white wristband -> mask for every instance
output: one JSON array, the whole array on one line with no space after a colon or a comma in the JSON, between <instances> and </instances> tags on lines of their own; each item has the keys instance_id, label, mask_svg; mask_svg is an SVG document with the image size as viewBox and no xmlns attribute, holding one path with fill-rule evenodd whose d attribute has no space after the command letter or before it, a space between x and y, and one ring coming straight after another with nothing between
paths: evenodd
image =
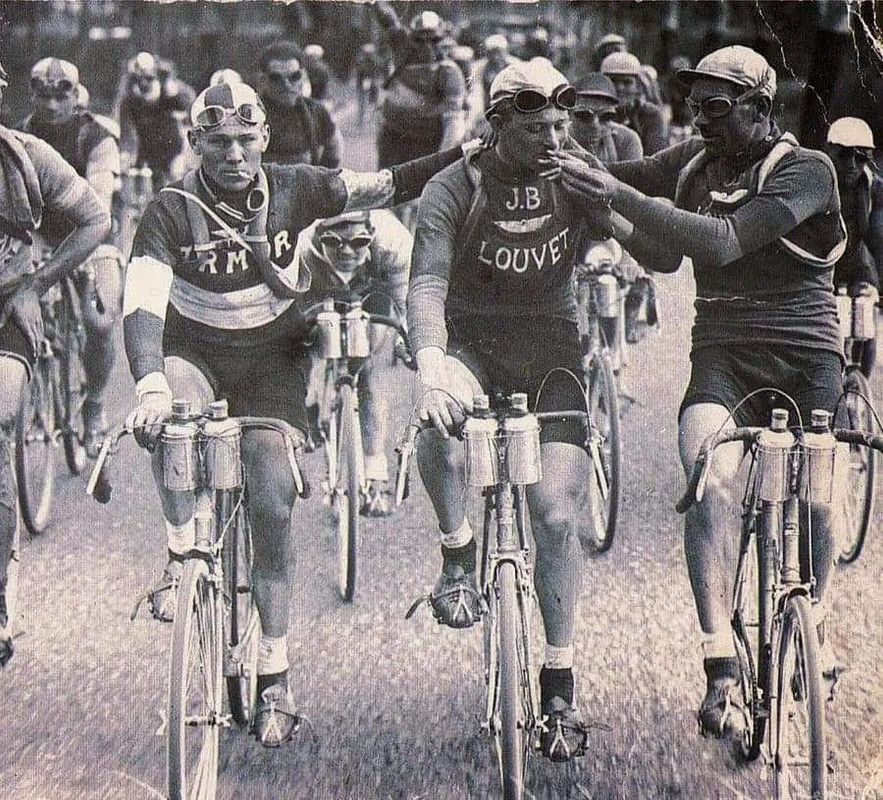
<instances>
[{"instance_id":1,"label":"white wristband","mask_svg":"<svg viewBox=\"0 0 883 800\"><path fill-rule=\"evenodd\" d=\"M170 399L172 396L172 392L165 375L163 372L156 371L149 373L136 382L136 393L139 403L145 394L152 393L161 393L167 395Z\"/></svg>"}]
</instances>

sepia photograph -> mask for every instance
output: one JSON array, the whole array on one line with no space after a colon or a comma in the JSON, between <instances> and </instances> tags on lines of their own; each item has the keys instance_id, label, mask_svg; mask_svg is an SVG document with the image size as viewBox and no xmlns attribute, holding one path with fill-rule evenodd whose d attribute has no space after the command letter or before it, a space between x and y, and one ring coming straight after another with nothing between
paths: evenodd
<instances>
[{"instance_id":1,"label":"sepia photograph","mask_svg":"<svg viewBox=\"0 0 883 800\"><path fill-rule=\"evenodd\" d=\"M883 378L875 363L883 261L883 5L860 0L0 0L0 800L883 800Z\"/></svg>"}]
</instances>

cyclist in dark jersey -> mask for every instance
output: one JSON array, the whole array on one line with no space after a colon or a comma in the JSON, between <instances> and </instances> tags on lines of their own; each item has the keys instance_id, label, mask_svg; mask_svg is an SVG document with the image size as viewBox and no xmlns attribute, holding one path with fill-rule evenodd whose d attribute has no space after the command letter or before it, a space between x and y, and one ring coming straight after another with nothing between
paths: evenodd
<instances>
[{"instance_id":1,"label":"cyclist in dark jersey","mask_svg":"<svg viewBox=\"0 0 883 800\"><path fill-rule=\"evenodd\" d=\"M690 91L687 100L702 138L685 141L643 160L589 168L584 160L560 157L565 185L593 199L610 201L616 214L617 238L639 258L652 256L657 271L676 271L684 255L692 259L697 288L696 315L692 333L692 374L680 410L680 448L683 467L689 475L704 438L727 425L769 425L771 406L784 403L764 391L741 403L751 391L772 386L793 396L806 423L813 408L834 411L841 391L842 349L832 282L833 266L847 247L834 167L825 154L800 147L790 134L783 134L771 117L777 75L762 56L747 47L730 46L706 55L695 68L678 74ZM743 447L739 444L718 448L704 500L687 513L684 549L701 628L707 689L698 714L701 731L715 736L740 734L744 723L737 685L739 671L729 620L738 519L732 514ZM812 505L813 569L822 599L833 564L834 531L842 524L839 498L832 504ZM815 606L822 635L825 600Z\"/></svg>"},{"instance_id":2,"label":"cyclist in dark jersey","mask_svg":"<svg viewBox=\"0 0 883 800\"><path fill-rule=\"evenodd\" d=\"M86 181L51 147L34 136L0 126L0 274L0 424L4 432L0 439L0 667L13 655L11 631L13 621L8 618L5 594L7 572L17 517L17 501L9 456L10 436L43 336L43 323L39 299L50 287L83 262L110 231L111 224L109 211ZM69 232L36 273L32 271L31 244L44 214L59 214L71 224ZM0 64L0 100L9 80Z\"/></svg>"},{"instance_id":3,"label":"cyclist in dark jersey","mask_svg":"<svg viewBox=\"0 0 883 800\"><path fill-rule=\"evenodd\" d=\"M436 170L458 157L460 148L373 174L300 165L261 164L270 135L263 106L256 92L246 84L221 84L202 91L191 109L191 143L201 165L158 194L147 208L137 232L126 277L124 305L125 344L139 402L128 420L140 443L152 448L174 396L189 399L200 409L217 397L227 398L231 414L278 417L306 431L303 372L306 334L299 299L309 285L308 277L299 270L294 248L299 232L318 218L411 199ZM297 730L298 714L289 688L287 633L294 559L290 522L295 492L282 441L270 432L250 431L243 435L242 448L250 494L249 512L253 523L255 594L263 631L257 668L259 701L254 722L255 737L267 747L279 746ZM168 493L158 479L170 555L160 587L152 594L151 609L159 619L171 619L183 555L192 547L195 533L192 494ZM158 453L153 466L162 474Z\"/></svg>"},{"instance_id":4,"label":"cyclist in dark jersey","mask_svg":"<svg viewBox=\"0 0 883 800\"><path fill-rule=\"evenodd\" d=\"M30 82L30 96L34 111L22 124L21 128L52 145L79 174L86 179L108 209L112 208L120 173L120 159L117 141L110 130L87 111L76 112L79 95L79 71L73 63L53 58L43 58L32 68ZM77 275L76 284L81 296L81 306L86 336L83 363L87 384L87 392L82 411L84 427L84 445L89 457L96 457L107 426L103 410L104 396L116 355L113 325L119 314L121 301L121 258L110 237L92 255L83 267L94 272L94 278L90 281L83 272ZM57 246L71 229L71 222L46 214L39 236L51 247Z\"/></svg>"},{"instance_id":5,"label":"cyclist in dark jersey","mask_svg":"<svg viewBox=\"0 0 883 800\"><path fill-rule=\"evenodd\" d=\"M833 122L828 131L826 150L836 169L843 216L848 234L847 249L835 268L834 277L835 288L845 284L851 296L866 294L879 301L880 278L883 271L883 180L873 170L874 141L871 129L864 120L853 117L843 117ZM861 342L859 357L863 373L869 377L876 361L876 338Z\"/></svg>"},{"instance_id":6,"label":"cyclist in dark jersey","mask_svg":"<svg viewBox=\"0 0 883 800\"><path fill-rule=\"evenodd\" d=\"M497 146L473 159L460 160L429 181L420 201L408 301L409 338L417 360L423 418L431 420L436 430L419 438L418 465L438 519L444 566L429 599L438 620L452 627L469 627L481 614L481 600L476 581L476 545L466 511L462 447L449 439L476 393L527 391L537 409L586 409L580 379L553 373L539 397L540 386L549 371L561 367L581 376L581 353L571 276L588 240L611 236L604 204L586 204L543 176L551 155L566 144L575 92L547 60L513 64L499 73L492 86L488 119L498 137ZM546 635L546 654L540 677L542 710L547 722L540 742L546 756L558 762L582 753L586 737L574 695L573 644L576 607L584 566L580 540L591 517L586 486L591 467L581 424L552 423L542 430L544 480L527 488L531 522L537 550L536 587Z\"/></svg>"}]
</instances>

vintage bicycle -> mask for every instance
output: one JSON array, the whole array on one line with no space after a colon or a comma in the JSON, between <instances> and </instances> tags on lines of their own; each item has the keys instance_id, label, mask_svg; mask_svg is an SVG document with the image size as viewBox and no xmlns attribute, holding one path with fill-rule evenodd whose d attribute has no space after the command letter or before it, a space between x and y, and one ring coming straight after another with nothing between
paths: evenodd
<instances>
[{"instance_id":1,"label":"vintage bicycle","mask_svg":"<svg viewBox=\"0 0 883 800\"><path fill-rule=\"evenodd\" d=\"M362 435L362 423L358 395L361 372L371 353L372 342L370 331L372 325L384 326L396 332L402 342L407 339L401 322L390 316L367 313L360 302L343 303L328 297L318 309L313 309L306 315L307 321L315 330L315 352L324 362L324 378L319 403L319 421L326 467L324 492L336 523L336 537L339 593L344 602L351 602L355 597L360 540L360 509L368 494L368 483L365 476L365 458Z\"/></svg>"},{"instance_id":2,"label":"vintage bicycle","mask_svg":"<svg viewBox=\"0 0 883 800\"><path fill-rule=\"evenodd\" d=\"M87 389L84 367L85 328L76 284L80 283L84 298L94 297L95 268L88 260L72 275L55 284L41 299L45 330L29 385L19 411L16 433L15 462L19 500L23 522L31 535L37 535L44 531L49 521L54 494L58 440L62 443L67 467L72 475L80 474L88 461L83 444L84 435L82 411Z\"/></svg>"},{"instance_id":3,"label":"vintage bicycle","mask_svg":"<svg viewBox=\"0 0 883 800\"><path fill-rule=\"evenodd\" d=\"M172 631L166 723L168 792L172 800L214 799L218 781L220 729L231 727L231 721L245 728L251 724L256 704L258 648L261 634L260 621L255 603L252 576L252 534L248 513L248 490L240 455L241 432L256 429L278 432L285 440L289 464L299 496L308 493L295 456L303 437L282 420L253 417L228 417L226 400L211 402L205 414L195 413L187 401L174 401L171 418L163 425L158 446L162 448L164 486L173 491L193 491L195 498L195 546L185 559L179 583L176 611ZM110 453L116 449L121 438L131 431L119 427L106 438L86 491L102 503L110 500L110 487L106 474ZM225 683L229 710L225 710L223 687Z\"/></svg>"},{"instance_id":4,"label":"vintage bicycle","mask_svg":"<svg viewBox=\"0 0 883 800\"><path fill-rule=\"evenodd\" d=\"M843 378L843 398L834 421L842 427L857 430L873 430L875 425L874 401L869 382L861 368L863 352L869 341L876 337L876 313L875 298L871 291L864 291L850 298L846 285L838 287L837 302L846 363ZM846 509L846 535L837 559L840 564L852 564L860 555L874 515L876 477L878 460L873 449L850 445L849 450L850 479L848 484L849 500Z\"/></svg>"},{"instance_id":5,"label":"vintage bicycle","mask_svg":"<svg viewBox=\"0 0 883 800\"><path fill-rule=\"evenodd\" d=\"M20 606L20 580L22 549L22 526L20 510L16 506L16 517L8 563L6 566L5 607L6 618L5 625L0 626L0 667L4 666L12 658L14 649L14 640L23 633L23 617ZM4 427L0 432L0 437L3 437L2 448L3 457L7 459L7 470L11 480L15 481L14 456L14 437L12 431Z\"/></svg>"},{"instance_id":6,"label":"vintage bicycle","mask_svg":"<svg viewBox=\"0 0 883 800\"><path fill-rule=\"evenodd\" d=\"M592 450L593 478L589 483L592 494L593 534L590 544L597 553L608 552L613 542L621 506L621 452L619 388L618 375L625 365L625 309L626 283L617 267L622 257L622 249L614 239L592 243L572 274L579 311L578 323L581 341L584 378L588 393L594 446Z\"/></svg>"},{"instance_id":7,"label":"vintage bicycle","mask_svg":"<svg viewBox=\"0 0 883 800\"><path fill-rule=\"evenodd\" d=\"M723 430L707 438L698 454L687 490L676 506L681 514L703 497L714 448L728 442L743 442L752 458L743 501L742 529L733 598L731 624L741 675L739 685L744 712L736 728L742 732L736 743L739 755L750 762L763 753L773 768L775 797L783 800L827 797L827 751L825 735L825 709L817 621L812 610L818 599L813 571L811 521L801 524L799 502L831 503L834 499L834 461L837 442L883 450L883 438L863 431L829 429L830 414L823 410L813 411L809 427L788 430L788 411L775 408L769 428L741 427Z\"/></svg>"},{"instance_id":8,"label":"vintage bicycle","mask_svg":"<svg viewBox=\"0 0 883 800\"><path fill-rule=\"evenodd\" d=\"M542 724L536 674L531 655L531 615L536 599L531 568L527 513L526 487L542 480L539 433L543 422L578 420L586 427L586 447L590 436L589 413L577 410L528 413L526 393L514 393L492 410L488 396L477 395L460 431L466 449L466 482L469 487L482 489L485 501L481 552L480 583L486 613L483 617L484 660L487 697L483 727L494 739L504 800L519 800L524 797L527 756L537 746ZM397 479L397 498L405 496L408 470L417 434L430 423L410 426L407 439L400 446L400 462ZM405 616L409 619L426 598L417 599Z\"/></svg>"}]
</instances>

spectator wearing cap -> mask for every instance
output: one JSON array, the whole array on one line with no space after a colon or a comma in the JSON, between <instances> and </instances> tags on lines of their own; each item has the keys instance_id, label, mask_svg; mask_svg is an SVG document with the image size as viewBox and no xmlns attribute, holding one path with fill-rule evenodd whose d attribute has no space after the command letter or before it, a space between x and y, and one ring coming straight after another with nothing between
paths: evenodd
<instances>
[{"instance_id":1,"label":"spectator wearing cap","mask_svg":"<svg viewBox=\"0 0 883 800\"><path fill-rule=\"evenodd\" d=\"M389 210L349 213L316 222L300 234L297 247L301 268L311 275L310 288L303 305L308 308L333 298L340 313L346 313L357 300L368 313L385 315L404 320L413 239L409 231ZM361 367L358 394L364 446L367 495L360 510L363 516L389 516L393 511L388 462L390 368L393 364L395 333L385 326L372 325L370 331L371 355ZM307 389L307 410L311 415L311 437L318 442L319 403L323 389L325 363L317 353L312 360Z\"/></svg>"},{"instance_id":2,"label":"spectator wearing cap","mask_svg":"<svg viewBox=\"0 0 883 800\"><path fill-rule=\"evenodd\" d=\"M78 68L68 61L50 57L39 60L33 67L30 76L30 99L33 111L20 128L53 146L79 175L86 179L110 214L120 179L120 154L117 140L109 129L86 110L78 111L81 84ZM109 232L106 242L90 257L89 264L94 275L94 281L87 281L84 273L78 273L75 282L82 299L81 306L86 336L83 362L88 392L82 406L83 442L88 455L93 458L97 456L107 425L104 414L104 397L116 356L114 325L119 313L121 298L121 260ZM65 216L46 214L40 229L40 239L51 248L57 247L72 230L72 222Z\"/></svg>"},{"instance_id":3,"label":"spectator wearing cap","mask_svg":"<svg viewBox=\"0 0 883 800\"><path fill-rule=\"evenodd\" d=\"M668 145L666 125L663 111L661 107L646 100L642 87L643 68L637 57L627 52L614 52L604 58L601 64L601 72L612 80L619 99L618 120L634 130L640 136L645 154L652 155Z\"/></svg>"},{"instance_id":4,"label":"spectator wearing cap","mask_svg":"<svg viewBox=\"0 0 883 800\"><path fill-rule=\"evenodd\" d=\"M306 163L316 166L335 167L339 166L341 145L340 136L328 110L318 100L305 96L304 87L308 78L301 49L292 42L282 41L270 44L262 52L259 59L260 77L259 89L270 127L273 133L264 157L267 162L286 164Z\"/></svg>"},{"instance_id":5,"label":"spectator wearing cap","mask_svg":"<svg viewBox=\"0 0 883 800\"><path fill-rule=\"evenodd\" d=\"M488 36L483 43L484 57L475 63L475 83L482 87L485 105L487 107L490 97L490 86L498 74L509 65L520 62L518 58L510 54L508 41L505 35L499 33Z\"/></svg>"},{"instance_id":6,"label":"spectator wearing cap","mask_svg":"<svg viewBox=\"0 0 883 800\"><path fill-rule=\"evenodd\" d=\"M377 141L379 166L384 167L443 149L462 141L465 133L464 109L467 92L466 82L457 64L442 57L439 46L446 34L444 22L435 12L426 11L415 14L408 27L404 26L388 2L378 2L373 5L393 54L394 71L386 82L380 127Z\"/></svg>"},{"instance_id":7,"label":"spectator wearing cap","mask_svg":"<svg viewBox=\"0 0 883 800\"><path fill-rule=\"evenodd\" d=\"M771 386L794 397L805 421L813 409L835 410L841 391L842 346L832 281L834 265L847 247L834 166L824 153L802 148L790 134L781 132L772 117L777 74L760 54L744 46L729 46L706 55L694 69L680 72L700 137L681 142L649 158L593 169L566 154L561 159L564 184L596 201L608 200L616 213L617 237L634 255L660 271L675 271L687 255L692 261L697 295L692 333L691 376L679 413L681 460L688 475L705 437L729 425L768 425L773 403L770 392L758 393L743 403L750 391ZM702 635L706 692L698 713L700 731L713 737L740 737L745 730L739 672L730 626L733 562L732 544L739 536L730 509L739 495L736 477L744 454L741 444L716 450L714 474L704 497L686 514L685 553ZM821 601L816 621L823 626L825 594L833 563L841 497L832 504L812 504L813 568ZM830 654L823 656L824 669L830 669Z\"/></svg>"},{"instance_id":8,"label":"spectator wearing cap","mask_svg":"<svg viewBox=\"0 0 883 800\"><path fill-rule=\"evenodd\" d=\"M186 113L195 97L193 89L175 76L172 65L147 52L141 52L127 62L116 104L121 132L120 144L124 164L139 167L147 166L152 170L154 187L158 189L174 177L173 163L180 158L184 149Z\"/></svg>"},{"instance_id":9,"label":"spectator wearing cap","mask_svg":"<svg viewBox=\"0 0 883 800\"><path fill-rule=\"evenodd\" d=\"M84 262L111 230L110 212L86 181L47 143L30 134L0 126L0 423L6 431L13 431L44 337L44 326L40 299L50 288ZM18 517L14 475L12 468L11 437L7 434L0 442L0 667L4 667L14 654L13 626L6 598L8 571ZM34 264L31 245L44 217L49 215L63 216L69 224L68 233L45 261ZM9 79L0 63L0 101ZM48 75L66 80L64 71L53 68ZM65 99L72 87L63 86Z\"/></svg>"},{"instance_id":10,"label":"spectator wearing cap","mask_svg":"<svg viewBox=\"0 0 883 800\"><path fill-rule=\"evenodd\" d=\"M418 440L419 471L436 513L443 566L428 600L438 621L453 628L470 627L483 613L476 575L476 544L466 512L462 448L451 447L449 439L476 393L526 391L534 409L543 376L552 374L542 393L541 409L585 408L583 392L578 383L554 377L565 370L581 375L580 343L571 278L587 241L611 235L605 204L585 204L558 181L546 178L551 156L569 143L570 113L576 102L576 91L546 59L506 66L493 81L487 117L496 135L496 147L473 158L458 161L430 180L420 199L408 297L408 335L418 366L421 417L435 429ZM581 425L544 427L543 451L544 481L528 488L529 510L537 554L536 587L545 630L546 650L540 678L541 704L546 726L539 739L543 753L554 762L568 761L585 751L586 730L575 704L573 631L581 580L585 568L580 544L592 515L584 478L591 470Z\"/></svg>"},{"instance_id":11,"label":"spectator wearing cap","mask_svg":"<svg viewBox=\"0 0 883 800\"><path fill-rule=\"evenodd\" d=\"M592 68L596 71L600 70L601 64L606 57L612 53L617 52L627 52L627 42L625 38L618 34L614 33L609 33L602 36L595 45L592 54Z\"/></svg>"},{"instance_id":12,"label":"spectator wearing cap","mask_svg":"<svg viewBox=\"0 0 883 800\"><path fill-rule=\"evenodd\" d=\"M874 140L872 130L866 121L855 117L843 117L834 121L828 129L825 149L836 169L842 212L848 234L847 249L835 267L834 282L836 287L846 285L851 296L868 293L878 295L883 277L883 181L874 170ZM858 359L866 376L870 376L875 362L876 350L875 338L862 344Z\"/></svg>"},{"instance_id":13,"label":"spectator wearing cap","mask_svg":"<svg viewBox=\"0 0 883 800\"><path fill-rule=\"evenodd\" d=\"M219 396L228 400L230 414L281 418L305 433L308 427L304 399L303 353L308 345L301 302L310 278L299 270L295 250L298 234L315 220L413 199L431 175L462 155L462 147L378 172L365 173L300 164L264 164L262 158L272 135L262 101L253 88L243 83L212 85L199 94L190 110L189 142L200 163L158 194L146 208L134 239L126 277L123 326L127 357L136 386L137 404L127 421L141 445L152 449L175 396L190 399L201 409ZM243 431L242 458L249 485L249 508L254 536L254 590L262 631L257 670L257 702L251 731L264 746L277 747L292 738L301 721L289 688L287 635L296 543L291 536L291 517L296 493L284 442L277 432ZM149 602L152 615L165 622L174 617L178 579L195 534L193 498L165 491L156 459L169 559Z\"/></svg>"}]
</instances>

